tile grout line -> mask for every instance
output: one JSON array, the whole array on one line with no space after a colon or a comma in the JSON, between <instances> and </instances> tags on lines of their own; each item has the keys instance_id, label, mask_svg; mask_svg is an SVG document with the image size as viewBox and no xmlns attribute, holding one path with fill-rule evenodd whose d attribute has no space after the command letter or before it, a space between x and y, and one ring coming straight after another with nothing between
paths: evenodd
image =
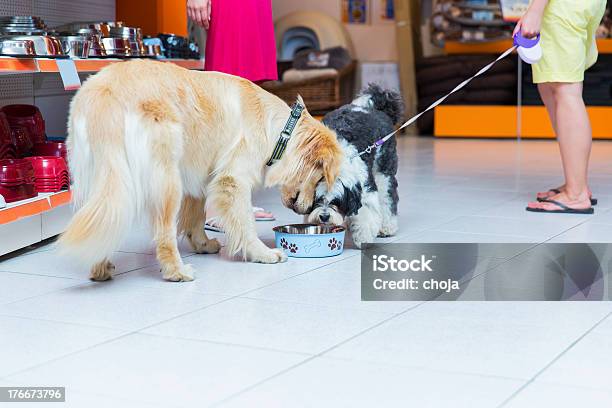
<instances>
[{"instance_id":1,"label":"tile grout line","mask_svg":"<svg viewBox=\"0 0 612 408\"><path fill-rule=\"evenodd\" d=\"M292 365L272 375L245 388L240 391L212 404L211 407L218 407L236 397L254 389L255 388L273 379L283 375L307 363L325 355L327 353L380 326L423 305L425 302L421 302L391 316L343 340L308 358L302 361Z\"/></svg>"},{"instance_id":2,"label":"tile grout line","mask_svg":"<svg viewBox=\"0 0 612 408\"><path fill-rule=\"evenodd\" d=\"M193 310L163 320L134 330L128 331L116 337L111 338L107 340L63 355L8 374L6 378L40 367L44 365L91 349L97 347L116 341L131 335L138 334L147 335L146 333L142 333L142 331L184 316L201 311L207 308L232 300L249 293L295 277L300 276L356 256L357 254L318 267L266 285L252 289ZM44 319L38 319L26 318L24 319L44 321L55 323L70 324L79 326L92 327L110 330L121 331L123 330L114 328L95 326ZM21 318L20 316L2 315L6 317ZM150 267L146 266L141 268L135 269L130 272ZM252 348L249 346L243 346L247 348ZM66 289L62 289L58 291L61 291Z\"/></svg>"},{"instance_id":3,"label":"tile grout line","mask_svg":"<svg viewBox=\"0 0 612 408\"><path fill-rule=\"evenodd\" d=\"M43 277L57 279L61 279L72 280L77 281L83 283L87 283L83 280L81 280L77 278L73 278L69 277L52 275L45 275L41 274L24 272L12 271L4 270L0 270L0 273L8 273L17 274L36 277Z\"/></svg>"},{"instance_id":4,"label":"tile grout line","mask_svg":"<svg viewBox=\"0 0 612 408\"><path fill-rule=\"evenodd\" d=\"M2 305L3 307L9 305L23 301L28 300L34 299L38 297L45 296L54 293L60 292L77 287L95 284L100 282L79 280L73 278L59 277L55 276L43 275L30 274L17 272L9 272L12 273L19 273L24 275L56 278L72 280L79 282L74 285L67 287L55 290L41 294L13 301ZM123 272L117 273L112 277L119 276L125 274L154 266L153 264L150 264Z\"/></svg>"},{"instance_id":5,"label":"tile grout line","mask_svg":"<svg viewBox=\"0 0 612 408\"><path fill-rule=\"evenodd\" d=\"M526 382L514 392L505 400L501 404L496 407L498 408L502 408L507 405L510 401L516 397L530 385L534 383L537 379L540 376L549 368L568 352L574 347L583 339L592 332L607 319L612 316L612 312L610 312L597 322L589 329L570 344L534 375Z\"/></svg>"}]
</instances>

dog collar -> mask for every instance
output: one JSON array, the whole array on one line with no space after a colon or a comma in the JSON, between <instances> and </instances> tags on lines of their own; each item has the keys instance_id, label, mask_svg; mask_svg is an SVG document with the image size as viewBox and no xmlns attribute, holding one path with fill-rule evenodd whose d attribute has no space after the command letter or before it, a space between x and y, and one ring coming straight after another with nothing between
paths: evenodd
<instances>
[{"instance_id":1,"label":"dog collar","mask_svg":"<svg viewBox=\"0 0 612 408\"><path fill-rule=\"evenodd\" d=\"M291 114L285 126L278 139L272 154L266 166L271 166L277 161L281 159L286 149L287 145L296 126L305 108L301 103L297 102L292 106Z\"/></svg>"}]
</instances>

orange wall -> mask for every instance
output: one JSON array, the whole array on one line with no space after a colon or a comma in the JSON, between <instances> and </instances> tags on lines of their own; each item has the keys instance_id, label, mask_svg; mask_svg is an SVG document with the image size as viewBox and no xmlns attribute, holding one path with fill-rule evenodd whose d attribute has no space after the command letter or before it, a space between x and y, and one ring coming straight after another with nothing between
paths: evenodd
<instances>
[{"instance_id":1,"label":"orange wall","mask_svg":"<svg viewBox=\"0 0 612 408\"><path fill-rule=\"evenodd\" d=\"M157 0L158 12L157 21L159 32L176 34L178 35L187 36L187 17L186 0Z\"/></svg>"},{"instance_id":2,"label":"orange wall","mask_svg":"<svg viewBox=\"0 0 612 408\"><path fill-rule=\"evenodd\" d=\"M144 35L155 35L159 33L172 33L185 36L187 35L187 25L186 0L116 0L116 8L117 20L125 22L129 26L133 26L142 27Z\"/></svg>"}]
</instances>

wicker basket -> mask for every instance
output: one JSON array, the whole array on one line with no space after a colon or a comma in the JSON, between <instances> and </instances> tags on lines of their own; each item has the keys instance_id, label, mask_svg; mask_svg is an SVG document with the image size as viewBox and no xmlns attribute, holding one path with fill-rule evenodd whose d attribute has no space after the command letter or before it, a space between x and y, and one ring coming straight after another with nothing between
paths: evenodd
<instances>
[{"instance_id":1,"label":"wicker basket","mask_svg":"<svg viewBox=\"0 0 612 408\"><path fill-rule=\"evenodd\" d=\"M269 82L262 84L263 88L281 98L289 105L294 103L298 94L302 96L307 107L312 114L322 114L338 108L343 105L348 103L353 99L354 93L356 68L357 64L354 62L339 71L337 75L332 75L319 77L298 82L287 83L279 82Z\"/></svg>"}]
</instances>

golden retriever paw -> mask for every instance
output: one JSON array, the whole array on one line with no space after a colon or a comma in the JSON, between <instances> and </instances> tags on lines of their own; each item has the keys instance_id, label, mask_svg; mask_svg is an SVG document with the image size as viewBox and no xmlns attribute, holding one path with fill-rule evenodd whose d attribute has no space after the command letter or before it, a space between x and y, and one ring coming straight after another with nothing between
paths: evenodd
<instances>
[{"instance_id":1,"label":"golden retriever paw","mask_svg":"<svg viewBox=\"0 0 612 408\"><path fill-rule=\"evenodd\" d=\"M203 241L198 241L190 238L190 242L194 251L198 254L215 254L219 252L221 248L221 245L217 239L210 239Z\"/></svg>"},{"instance_id":2,"label":"golden retriever paw","mask_svg":"<svg viewBox=\"0 0 612 408\"><path fill-rule=\"evenodd\" d=\"M180 267L172 266L166 267L162 267L162 273L164 279L172 282L188 282L194 280L194 275L195 271L191 265L180 265Z\"/></svg>"},{"instance_id":3,"label":"golden retriever paw","mask_svg":"<svg viewBox=\"0 0 612 408\"><path fill-rule=\"evenodd\" d=\"M287 255L280 249L270 249L266 247L266 248L250 254L248 258L251 262L269 264L283 263L287 261Z\"/></svg>"},{"instance_id":4,"label":"golden retriever paw","mask_svg":"<svg viewBox=\"0 0 612 408\"><path fill-rule=\"evenodd\" d=\"M90 272L90 279L94 281L106 281L112 279L112 274L115 270L115 266L109 261L105 261L100 263L93 266Z\"/></svg>"}]
</instances>

